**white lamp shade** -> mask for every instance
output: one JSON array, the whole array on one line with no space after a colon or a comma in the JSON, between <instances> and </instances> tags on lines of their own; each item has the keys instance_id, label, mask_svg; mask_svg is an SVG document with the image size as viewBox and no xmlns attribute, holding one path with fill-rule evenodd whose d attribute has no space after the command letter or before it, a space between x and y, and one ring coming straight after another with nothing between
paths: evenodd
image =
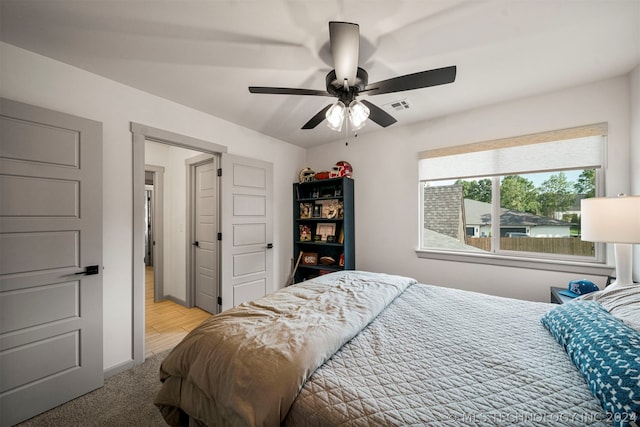
<instances>
[{"instance_id":1,"label":"white lamp shade","mask_svg":"<svg viewBox=\"0 0 640 427\"><path fill-rule=\"evenodd\" d=\"M325 114L328 123L328 127L336 131L340 131L344 120L346 107L344 103L338 100L334 105L329 108Z\"/></svg>"},{"instance_id":2,"label":"white lamp shade","mask_svg":"<svg viewBox=\"0 0 640 427\"><path fill-rule=\"evenodd\" d=\"M618 243L627 243L631 244L640 243L640 196L623 196L619 197L599 198L590 198L581 200L581 228L582 240L595 242Z\"/></svg>"}]
</instances>

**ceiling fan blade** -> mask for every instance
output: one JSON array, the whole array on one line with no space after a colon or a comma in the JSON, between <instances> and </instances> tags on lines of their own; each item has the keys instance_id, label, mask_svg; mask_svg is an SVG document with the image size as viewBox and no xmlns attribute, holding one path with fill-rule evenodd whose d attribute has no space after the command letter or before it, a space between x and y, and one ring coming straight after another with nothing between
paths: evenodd
<instances>
[{"instance_id":1,"label":"ceiling fan blade","mask_svg":"<svg viewBox=\"0 0 640 427\"><path fill-rule=\"evenodd\" d=\"M369 84L365 88L361 93L365 93L368 95L375 95L410 90L451 83L455 81L457 69L455 65L442 68L419 72L411 74L400 76L386 80Z\"/></svg>"},{"instance_id":2,"label":"ceiling fan blade","mask_svg":"<svg viewBox=\"0 0 640 427\"><path fill-rule=\"evenodd\" d=\"M323 96L334 96L326 91L309 89L291 88L269 87L264 87L250 86L248 91L252 93L265 94L271 94L294 95L300 95Z\"/></svg>"},{"instance_id":3,"label":"ceiling fan blade","mask_svg":"<svg viewBox=\"0 0 640 427\"><path fill-rule=\"evenodd\" d=\"M327 111L332 105L333 104L329 104L321 110L308 121L301 129L313 129L319 124L326 118L325 115Z\"/></svg>"},{"instance_id":4,"label":"ceiling fan blade","mask_svg":"<svg viewBox=\"0 0 640 427\"><path fill-rule=\"evenodd\" d=\"M356 82L356 76L358 64L360 39L359 25L352 23L331 21L329 24L329 35L334 67L336 74L337 81L342 84L346 78L349 86L354 86Z\"/></svg>"},{"instance_id":5,"label":"ceiling fan blade","mask_svg":"<svg viewBox=\"0 0 640 427\"><path fill-rule=\"evenodd\" d=\"M397 120L382 109L374 104L366 100L359 100L369 108L370 113L368 118L383 127L387 127L397 122Z\"/></svg>"}]
</instances>

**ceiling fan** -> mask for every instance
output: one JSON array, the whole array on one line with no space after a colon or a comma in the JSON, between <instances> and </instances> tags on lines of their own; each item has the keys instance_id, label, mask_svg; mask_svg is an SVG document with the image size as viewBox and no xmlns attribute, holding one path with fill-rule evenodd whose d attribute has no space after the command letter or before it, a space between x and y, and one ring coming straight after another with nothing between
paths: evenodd
<instances>
[{"instance_id":1,"label":"ceiling fan","mask_svg":"<svg viewBox=\"0 0 640 427\"><path fill-rule=\"evenodd\" d=\"M451 83L455 81L456 73L456 66L452 66L404 75L373 83L368 84L368 73L358 66L359 47L360 43L359 25L354 23L330 21L329 26L330 43L334 68L326 75L326 91L310 89L252 86L248 87L251 93L270 94L324 96L337 97L338 101L325 107L303 125L301 129L313 129L326 118L331 129L340 131L345 117L348 115L352 130L357 130L363 126L368 118L382 127L389 126L398 121L381 108L366 100L356 100L357 95L376 95L403 91Z\"/></svg>"}]
</instances>

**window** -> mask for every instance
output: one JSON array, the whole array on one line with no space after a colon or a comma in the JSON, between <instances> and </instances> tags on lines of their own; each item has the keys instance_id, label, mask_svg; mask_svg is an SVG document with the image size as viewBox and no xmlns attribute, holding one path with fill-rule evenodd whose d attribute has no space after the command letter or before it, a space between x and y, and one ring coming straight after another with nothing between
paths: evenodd
<instances>
[{"instance_id":1,"label":"window","mask_svg":"<svg viewBox=\"0 0 640 427\"><path fill-rule=\"evenodd\" d=\"M599 263L603 261L603 246L580 240L580 199L602 195L604 157L606 138L606 124L595 125L487 142L420 153L420 204L421 210L420 251L449 251L461 253L541 259Z\"/></svg>"}]
</instances>

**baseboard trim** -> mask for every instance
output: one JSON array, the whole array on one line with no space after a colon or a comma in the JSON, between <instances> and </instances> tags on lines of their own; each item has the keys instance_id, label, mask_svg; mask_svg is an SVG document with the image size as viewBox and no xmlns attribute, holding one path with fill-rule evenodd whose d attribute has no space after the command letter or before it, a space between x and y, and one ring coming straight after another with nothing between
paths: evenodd
<instances>
[{"instance_id":1,"label":"baseboard trim","mask_svg":"<svg viewBox=\"0 0 640 427\"><path fill-rule=\"evenodd\" d=\"M135 361L131 359L132 360L129 360L114 366L107 369L105 369L103 374L105 379L130 369L134 367L135 365Z\"/></svg>"},{"instance_id":2,"label":"baseboard trim","mask_svg":"<svg viewBox=\"0 0 640 427\"><path fill-rule=\"evenodd\" d=\"M187 304L186 301L182 300L171 295L165 295L163 298L163 300L168 300L185 307L190 308Z\"/></svg>"}]
</instances>

